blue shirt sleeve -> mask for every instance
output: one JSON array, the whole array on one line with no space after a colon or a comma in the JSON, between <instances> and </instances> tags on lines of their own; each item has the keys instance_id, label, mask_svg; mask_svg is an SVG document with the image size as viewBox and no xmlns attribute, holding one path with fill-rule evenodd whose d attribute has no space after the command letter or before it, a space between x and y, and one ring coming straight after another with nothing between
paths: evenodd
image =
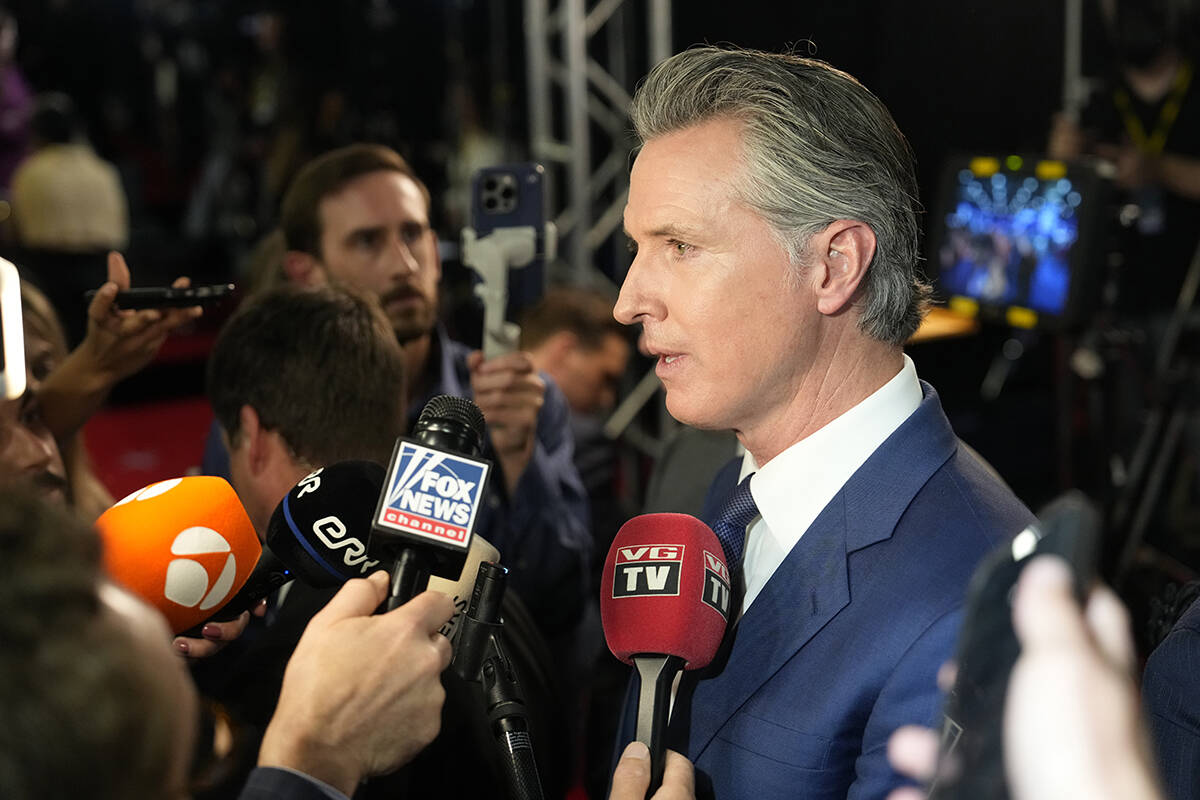
<instances>
[{"instance_id":1,"label":"blue shirt sleeve","mask_svg":"<svg viewBox=\"0 0 1200 800\"><path fill-rule=\"evenodd\" d=\"M588 559L591 547L587 493L574 462L574 445L569 422L569 412L563 394L546 376L546 393L539 417L534 452L511 497L503 498L503 490L492 493L493 502L477 530L500 551L502 563L510 570L510 584L517 591L544 632L552 634L566 630L578 621L586 601Z\"/></svg>"}]
</instances>

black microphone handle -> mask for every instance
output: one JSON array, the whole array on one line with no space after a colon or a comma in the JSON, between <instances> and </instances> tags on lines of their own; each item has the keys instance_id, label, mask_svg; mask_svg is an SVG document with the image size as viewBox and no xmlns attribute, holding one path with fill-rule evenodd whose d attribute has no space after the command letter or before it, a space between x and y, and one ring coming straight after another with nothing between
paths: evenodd
<instances>
[{"instance_id":1,"label":"black microphone handle","mask_svg":"<svg viewBox=\"0 0 1200 800\"><path fill-rule=\"evenodd\" d=\"M493 728L501 753L511 800L543 800L544 797L531 739L524 716L511 714L495 721Z\"/></svg>"},{"instance_id":2,"label":"black microphone handle","mask_svg":"<svg viewBox=\"0 0 1200 800\"><path fill-rule=\"evenodd\" d=\"M401 547L393 565L390 595L386 603L386 610L391 611L407 602L420 593L427 589L430 575L430 566L428 556L416 548Z\"/></svg>"},{"instance_id":3,"label":"black microphone handle","mask_svg":"<svg viewBox=\"0 0 1200 800\"><path fill-rule=\"evenodd\" d=\"M506 586L508 569L492 562L481 562L469 605L459 624L452 667L463 680L480 683L487 712L503 763L510 800L543 800L543 792L529 729L527 715L517 676L503 644L503 621L501 617L501 605Z\"/></svg>"},{"instance_id":4,"label":"black microphone handle","mask_svg":"<svg viewBox=\"0 0 1200 800\"><path fill-rule=\"evenodd\" d=\"M646 797L652 796L662 784L665 767L666 736L671 686L677 673L683 668L685 661L677 656L654 654L637 654L632 657L640 678L640 688L637 713L636 740L645 744L649 748L651 764L651 778Z\"/></svg>"},{"instance_id":5,"label":"black microphone handle","mask_svg":"<svg viewBox=\"0 0 1200 800\"><path fill-rule=\"evenodd\" d=\"M216 612L210 619L214 621L222 622L236 619L245 611L253 609L261 599L268 596L293 577L284 562L268 547L264 545L257 563L241 589Z\"/></svg>"}]
</instances>

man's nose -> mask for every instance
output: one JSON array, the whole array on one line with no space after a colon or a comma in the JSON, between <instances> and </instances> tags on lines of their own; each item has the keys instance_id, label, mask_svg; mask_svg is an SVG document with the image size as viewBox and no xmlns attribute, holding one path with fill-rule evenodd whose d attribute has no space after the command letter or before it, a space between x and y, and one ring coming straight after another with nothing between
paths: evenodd
<instances>
[{"instance_id":1,"label":"man's nose","mask_svg":"<svg viewBox=\"0 0 1200 800\"><path fill-rule=\"evenodd\" d=\"M647 267L636 256L622 284L618 298L613 311L614 318L624 324L633 324L650 319L661 319L664 315L665 310L653 286L653 282L647 280Z\"/></svg>"},{"instance_id":2,"label":"man's nose","mask_svg":"<svg viewBox=\"0 0 1200 800\"><path fill-rule=\"evenodd\" d=\"M416 253L414 244L409 242L402 236L396 235L388 248L388 273L407 276L415 274L420 270L421 265Z\"/></svg>"},{"instance_id":3,"label":"man's nose","mask_svg":"<svg viewBox=\"0 0 1200 800\"><path fill-rule=\"evenodd\" d=\"M37 470L45 468L57 460L59 453L57 445L51 433L45 428L32 428L26 425L19 425L14 432L14 437L16 446L14 454L17 462L23 470Z\"/></svg>"}]
</instances>

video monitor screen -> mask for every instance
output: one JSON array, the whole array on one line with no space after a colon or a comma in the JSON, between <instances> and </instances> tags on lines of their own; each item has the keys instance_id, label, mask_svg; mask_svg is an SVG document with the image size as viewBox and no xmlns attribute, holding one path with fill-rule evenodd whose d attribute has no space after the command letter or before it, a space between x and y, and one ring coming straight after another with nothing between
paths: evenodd
<instances>
[{"instance_id":1,"label":"video monitor screen","mask_svg":"<svg viewBox=\"0 0 1200 800\"><path fill-rule=\"evenodd\" d=\"M1081 274L1095 266L1088 263L1093 220L1099 205L1097 177L1085 168L1058 162L1009 156L1005 159L990 157L964 157L951 162L946 170L939 207L931 231L941 292L949 297L953 308L962 298L985 309L1010 309L1023 311L1031 327L1048 318L1061 322L1079 314Z\"/></svg>"}]
</instances>

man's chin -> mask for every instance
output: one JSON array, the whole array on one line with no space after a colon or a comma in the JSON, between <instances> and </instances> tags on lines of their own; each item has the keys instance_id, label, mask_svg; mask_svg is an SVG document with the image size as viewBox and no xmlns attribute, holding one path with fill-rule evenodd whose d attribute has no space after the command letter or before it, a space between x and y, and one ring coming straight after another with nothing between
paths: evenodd
<instances>
[{"instance_id":1,"label":"man's chin","mask_svg":"<svg viewBox=\"0 0 1200 800\"><path fill-rule=\"evenodd\" d=\"M396 316L391 319L393 330L397 339L402 345L421 338L431 333L434 327L435 321L430 315L422 315L418 317L411 315L406 315L402 317Z\"/></svg>"}]
</instances>

